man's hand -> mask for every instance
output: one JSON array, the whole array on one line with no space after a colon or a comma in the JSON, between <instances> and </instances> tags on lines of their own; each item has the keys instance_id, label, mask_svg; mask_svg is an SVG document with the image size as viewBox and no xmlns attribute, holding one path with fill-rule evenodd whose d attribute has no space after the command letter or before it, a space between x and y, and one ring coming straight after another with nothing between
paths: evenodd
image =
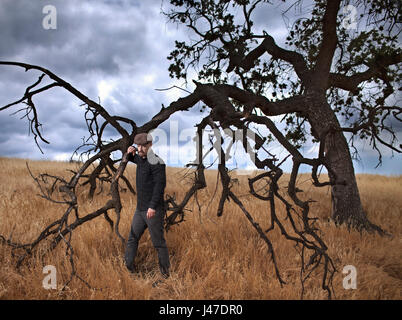
<instances>
[{"instance_id":1,"label":"man's hand","mask_svg":"<svg viewBox=\"0 0 402 320\"><path fill-rule=\"evenodd\" d=\"M132 146L129 146L127 150L128 153L132 153L134 156L136 152L136 148Z\"/></svg>"},{"instance_id":2,"label":"man's hand","mask_svg":"<svg viewBox=\"0 0 402 320\"><path fill-rule=\"evenodd\" d=\"M151 208L149 208L147 212L147 218L149 219L153 218L156 212L157 211Z\"/></svg>"}]
</instances>

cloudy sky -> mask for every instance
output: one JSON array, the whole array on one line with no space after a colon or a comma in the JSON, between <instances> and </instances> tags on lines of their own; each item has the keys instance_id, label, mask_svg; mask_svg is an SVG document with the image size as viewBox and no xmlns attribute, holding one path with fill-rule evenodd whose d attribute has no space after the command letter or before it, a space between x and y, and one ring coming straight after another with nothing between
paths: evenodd
<instances>
[{"instance_id":1,"label":"cloudy sky","mask_svg":"<svg viewBox=\"0 0 402 320\"><path fill-rule=\"evenodd\" d=\"M187 39L186 29L167 22L160 9L168 10L168 1L154 0L68 0L0 0L0 60L21 62L43 66L70 83L90 98L101 103L111 115L119 115L133 119L139 125L148 121L163 105L167 105L186 93L177 89L162 91L154 90L184 84L169 78L168 70L169 62L166 58L174 46L174 41ZM66 160L88 135L80 100L60 89L53 89L34 98L44 136L51 144L40 143L42 154L30 134L27 119L21 119L23 112L12 114L23 106L0 112L0 156L39 159ZM166 140L165 146L158 144L159 152L169 165L181 166L192 160L193 155L190 150L192 128L200 119L200 105L196 105L190 111L175 115L158 129L160 141ZM9 66L0 66L0 107L22 97L26 87L35 82L40 74ZM401 155L395 155L392 159L390 151L385 152L382 167L375 169L377 156L368 145L361 150L361 161L355 163L356 172L387 174L402 174ZM257 26L269 20L272 33L280 44L288 34L281 14L281 8L271 8L255 12L254 18ZM46 29L42 24L48 13L43 11L46 5L53 5L57 12L56 29ZM234 164L240 167L249 166L245 161ZM307 146L304 151L314 153L313 149Z\"/></svg>"}]
</instances>

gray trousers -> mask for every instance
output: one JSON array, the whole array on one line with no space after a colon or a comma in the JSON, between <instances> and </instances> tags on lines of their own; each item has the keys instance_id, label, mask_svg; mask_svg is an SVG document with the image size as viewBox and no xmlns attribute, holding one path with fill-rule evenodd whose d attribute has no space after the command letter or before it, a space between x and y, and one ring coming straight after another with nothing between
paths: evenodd
<instances>
[{"instance_id":1,"label":"gray trousers","mask_svg":"<svg viewBox=\"0 0 402 320\"><path fill-rule=\"evenodd\" d=\"M168 274L170 265L169 255L164 235L163 223L164 221L164 210L160 208L161 209L156 209L155 215L150 219L147 218L147 210L136 210L133 217L125 253L125 262L128 269L133 270L134 266L134 261L137 251L139 241L145 230L148 228L150 233L152 243L156 250L157 250L160 270L164 274Z\"/></svg>"}]
</instances>

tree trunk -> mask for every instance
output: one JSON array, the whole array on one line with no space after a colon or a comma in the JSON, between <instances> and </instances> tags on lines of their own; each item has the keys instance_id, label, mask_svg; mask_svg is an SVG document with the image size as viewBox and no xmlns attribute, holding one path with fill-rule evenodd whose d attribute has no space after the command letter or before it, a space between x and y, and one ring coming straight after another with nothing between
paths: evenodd
<instances>
[{"instance_id":1,"label":"tree trunk","mask_svg":"<svg viewBox=\"0 0 402 320\"><path fill-rule=\"evenodd\" d=\"M310 95L314 97L311 102L309 110L309 119L312 127L318 137L325 137L325 153L328 167L330 168L329 177L332 184L331 190L332 202L332 209L331 216L337 225L345 224L350 228L358 229L359 231L366 230L370 232L376 231L384 235L383 230L369 221L366 214L363 209L360 197L352 160L350 153L348 144L345 137L340 129L340 125L332 109L323 96L317 99L317 92Z\"/></svg>"},{"instance_id":2,"label":"tree trunk","mask_svg":"<svg viewBox=\"0 0 402 320\"><path fill-rule=\"evenodd\" d=\"M329 173L330 180L333 184L331 188L332 206L332 210L331 215L333 220L338 224L345 224L349 227L355 228L359 230L364 229L371 230L371 224L368 220L362 206L351 157L347 142L342 132L338 131L327 135L326 142L326 154L328 165L331 170Z\"/></svg>"}]
</instances>

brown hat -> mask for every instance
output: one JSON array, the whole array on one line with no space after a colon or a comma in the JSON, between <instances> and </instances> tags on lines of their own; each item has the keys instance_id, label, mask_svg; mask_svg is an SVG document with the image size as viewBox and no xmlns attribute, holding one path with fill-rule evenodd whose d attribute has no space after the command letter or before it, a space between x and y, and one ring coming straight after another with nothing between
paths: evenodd
<instances>
[{"instance_id":1,"label":"brown hat","mask_svg":"<svg viewBox=\"0 0 402 320\"><path fill-rule=\"evenodd\" d=\"M150 134L144 133L140 133L136 135L134 139L134 143L138 145L144 145L148 143L148 142L152 142L152 136Z\"/></svg>"}]
</instances>

